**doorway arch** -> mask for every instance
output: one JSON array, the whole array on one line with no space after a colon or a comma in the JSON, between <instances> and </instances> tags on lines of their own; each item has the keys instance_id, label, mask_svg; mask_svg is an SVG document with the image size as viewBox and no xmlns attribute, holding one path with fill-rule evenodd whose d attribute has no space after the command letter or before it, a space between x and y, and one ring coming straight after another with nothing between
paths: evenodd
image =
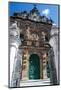
<instances>
[{"instance_id":1,"label":"doorway arch","mask_svg":"<svg viewBox=\"0 0 61 90\"><path fill-rule=\"evenodd\" d=\"M36 54L32 54L31 56L30 54L29 61L29 79L34 79L32 80L39 79L40 79L40 59L38 55Z\"/></svg>"}]
</instances>

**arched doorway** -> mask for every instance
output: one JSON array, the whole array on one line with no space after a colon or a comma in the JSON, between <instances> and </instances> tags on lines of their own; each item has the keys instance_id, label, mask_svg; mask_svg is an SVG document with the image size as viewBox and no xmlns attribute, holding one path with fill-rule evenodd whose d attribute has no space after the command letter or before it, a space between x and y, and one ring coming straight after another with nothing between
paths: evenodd
<instances>
[{"instance_id":1,"label":"arched doorway","mask_svg":"<svg viewBox=\"0 0 61 90\"><path fill-rule=\"evenodd\" d=\"M32 80L36 79L40 79L40 59L38 55L36 54L32 54L29 59L29 79L34 79Z\"/></svg>"}]
</instances>

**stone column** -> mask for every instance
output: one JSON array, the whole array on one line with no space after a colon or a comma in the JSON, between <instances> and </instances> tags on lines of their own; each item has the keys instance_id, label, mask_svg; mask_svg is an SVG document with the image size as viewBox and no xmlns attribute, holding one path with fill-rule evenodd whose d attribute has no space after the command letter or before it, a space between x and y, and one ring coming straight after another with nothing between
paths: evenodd
<instances>
[{"instance_id":1,"label":"stone column","mask_svg":"<svg viewBox=\"0 0 61 90\"><path fill-rule=\"evenodd\" d=\"M49 52L48 53L48 60L49 58L48 62L50 70L50 77L51 85L56 85L57 83L57 76L55 63L55 58L53 48L50 48Z\"/></svg>"},{"instance_id":2,"label":"stone column","mask_svg":"<svg viewBox=\"0 0 61 90\"><path fill-rule=\"evenodd\" d=\"M29 62L28 58L29 59L28 49L24 49L23 54L22 60L23 58L22 63L22 80L28 80L28 72Z\"/></svg>"},{"instance_id":3,"label":"stone column","mask_svg":"<svg viewBox=\"0 0 61 90\"><path fill-rule=\"evenodd\" d=\"M47 64L47 56L45 51L43 54L43 60L42 58L43 63L42 68L43 66L43 79L47 79L48 78L47 75L47 66L46 68Z\"/></svg>"},{"instance_id":4,"label":"stone column","mask_svg":"<svg viewBox=\"0 0 61 90\"><path fill-rule=\"evenodd\" d=\"M19 37L19 32L20 34L19 30L20 31L18 27L17 28L17 23L16 22L12 24L9 29L9 36L10 34L9 39L10 43L9 41L10 47L8 48L11 48L10 53L10 87L20 87L20 83L21 73L21 69L22 55L22 50L20 50L21 54L19 52L19 48L18 48L20 44L21 46L21 39Z\"/></svg>"},{"instance_id":5,"label":"stone column","mask_svg":"<svg viewBox=\"0 0 61 90\"><path fill-rule=\"evenodd\" d=\"M51 35L49 43L50 43L50 44L53 48L54 53L55 61L56 70L58 83L59 83L59 39L58 41L59 37L59 28L55 26L53 26L51 30L51 34L50 32Z\"/></svg>"},{"instance_id":6,"label":"stone column","mask_svg":"<svg viewBox=\"0 0 61 90\"><path fill-rule=\"evenodd\" d=\"M19 53L19 48L16 52L16 54L14 60L13 69L11 82L11 87L20 87L20 83L21 75L22 61L22 50L20 50L21 52L21 54Z\"/></svg>"}]
</instances>

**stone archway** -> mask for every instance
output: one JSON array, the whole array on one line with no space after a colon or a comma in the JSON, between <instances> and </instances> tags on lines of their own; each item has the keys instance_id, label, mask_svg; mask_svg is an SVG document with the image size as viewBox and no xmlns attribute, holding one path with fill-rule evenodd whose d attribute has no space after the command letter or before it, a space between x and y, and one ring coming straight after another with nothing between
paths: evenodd
<instances>
[{"instance_id":1,"label":"stone archway","mask_svg":"<svg viewBox=\"0 0 61 90\"><path fill-rule=\"evenodd\" d=\"M32 54L31 56L30 54L29 61L29 79L34 79L32 80L39 79L40 79L40 59L38 55L36 54Z\"/></svg>"}]
</instances>

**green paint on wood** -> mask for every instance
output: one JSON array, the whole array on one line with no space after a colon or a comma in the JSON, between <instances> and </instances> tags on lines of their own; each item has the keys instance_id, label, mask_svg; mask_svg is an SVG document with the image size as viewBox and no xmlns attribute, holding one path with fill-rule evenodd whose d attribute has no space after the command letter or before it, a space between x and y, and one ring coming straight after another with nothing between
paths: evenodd
<instances>
[{"instance_id":1,"label":"green paint on wood","mask_svg":"<svg viewBox=\"0 0 61 90\"><path fill-rule=\"evenodd\" d=\"M32 54L29 59L29 79L40 79L40 60L38 55L36 54Z\"/></svg>"}]
</instances>

